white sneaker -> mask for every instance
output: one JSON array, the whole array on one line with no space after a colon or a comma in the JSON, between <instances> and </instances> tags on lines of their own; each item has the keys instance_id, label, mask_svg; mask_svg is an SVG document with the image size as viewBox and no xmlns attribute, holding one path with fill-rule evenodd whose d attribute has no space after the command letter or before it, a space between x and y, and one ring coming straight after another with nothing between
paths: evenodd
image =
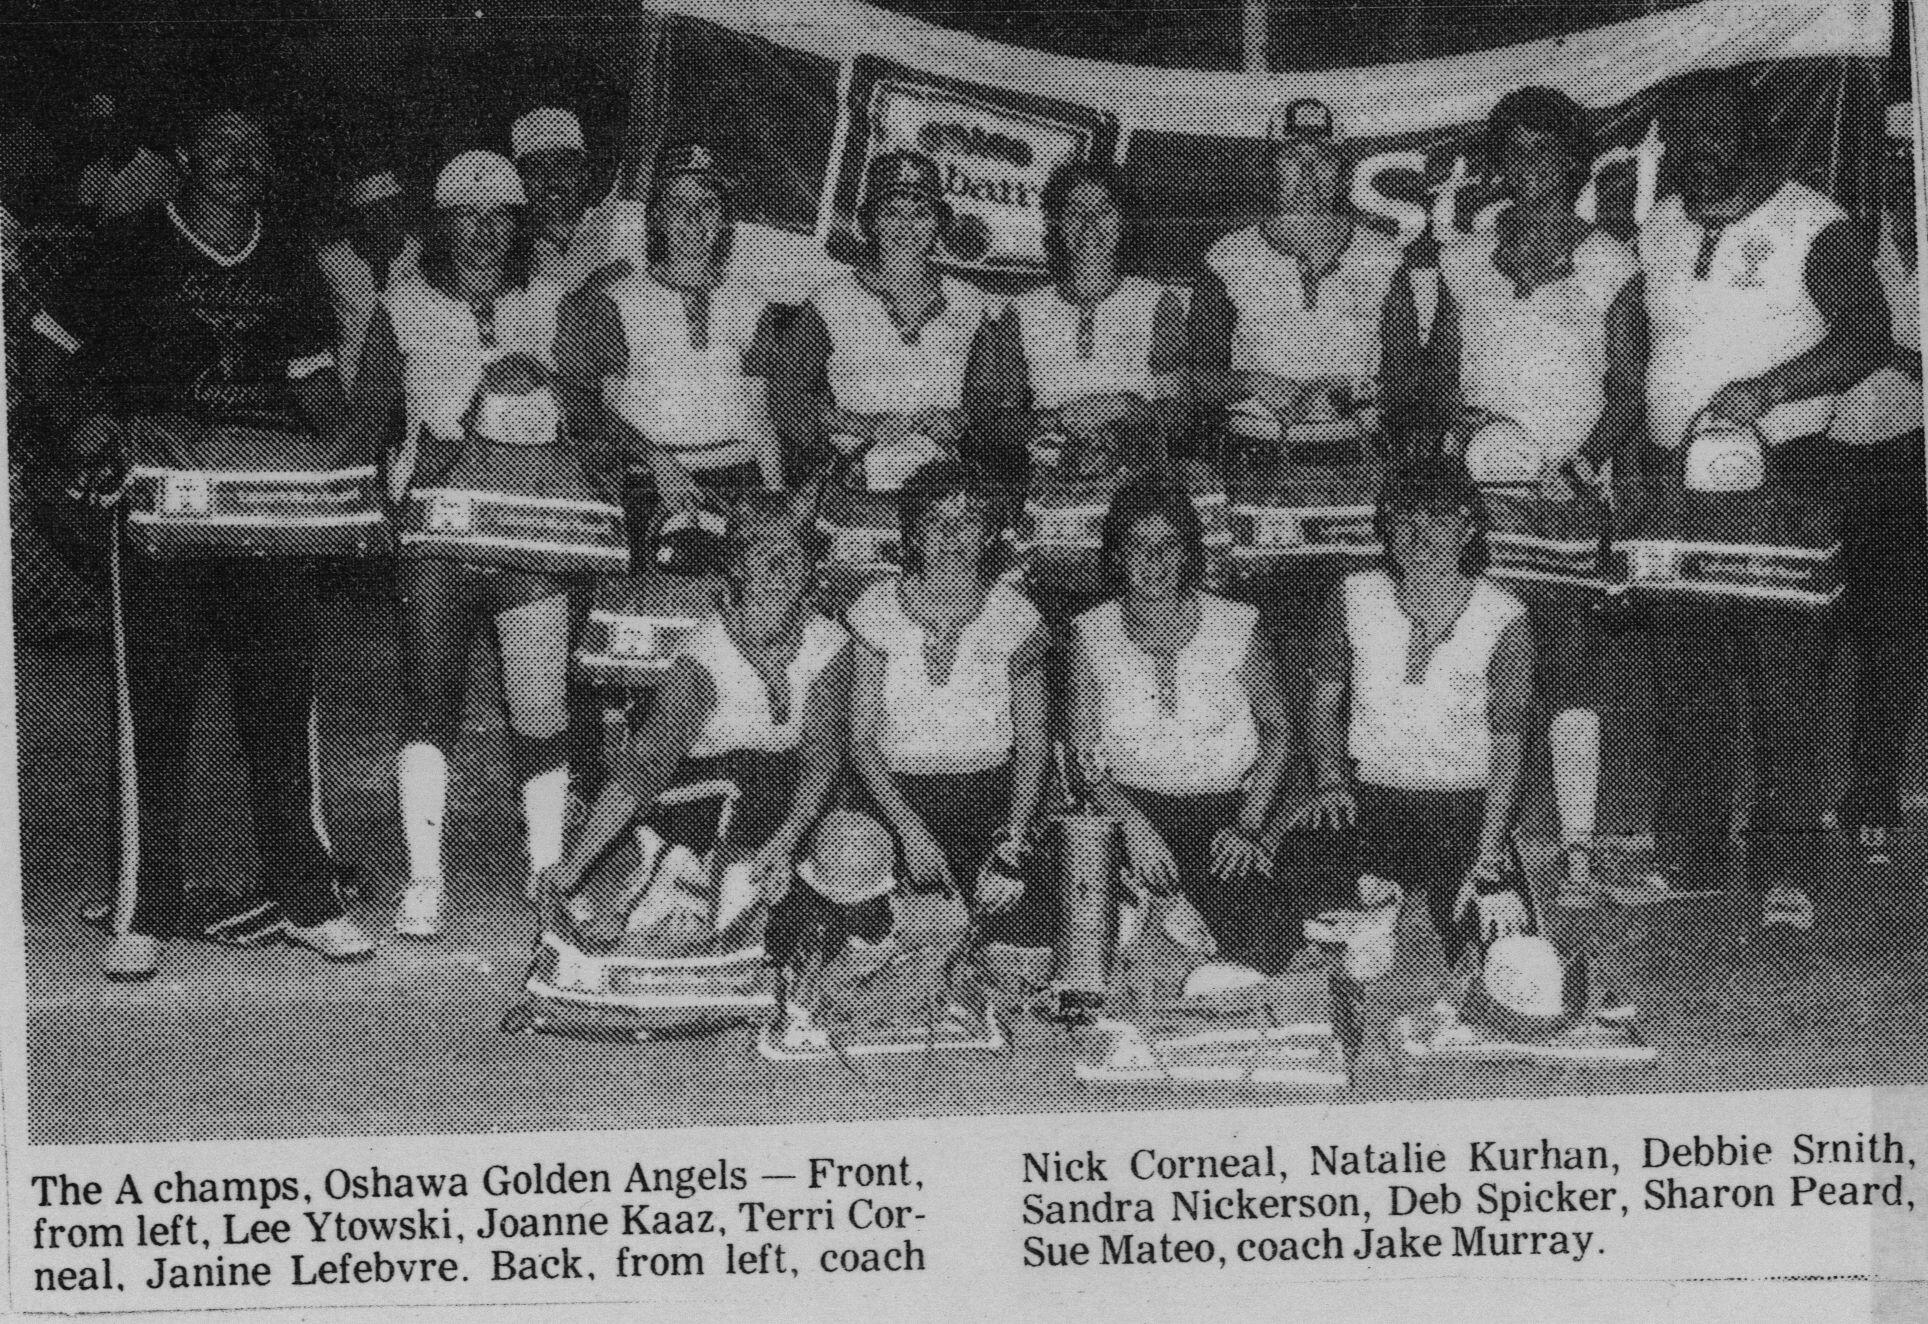
<instances>
[{"instance_id":1,"label":"white sneaker","mask_svg":"<svg viewBox=\"0 0 1928 1324\"><path fill-rule=\"evenodd\" d=\"M1213 961L1195 968L1186 979L1182 995L1187 999L1199 999L1225 995L1263 983L1266 978L1261 972L1249 966L1227 961Z\"/></svg>"},{"instance_id":2,"label":"white sneaker","mask_svg":"<svg viewBox=\"0 0 1928 1324\"><path fill-rule=\"evenodd\" d=\"M151 979L157 971L161 944L158 939L150 935L137 933L117 934L109 944L103 959L103 973L108 980L116 982L141 982Z\"/></svg>"},{"instance_id":3,"label":"white sneaker","mask_svg":"<svg viewBox=\"0 0 1928 1324\"><path fill-rule=\"evenodd\" d=\"M374 945L364 932L348 916L338 916L317 925L306 927L290 924L285 932L288 941L310 949L325 959L339 963L361 962L373 957Z\"/></svg>"},{"instance_id":4,"label":"white sneaker","mask_svg":"<svg viewBox=\"0 0 1928 1324\"><path fill-rule=\"evenodd\" d=\"M1557 905L1567 909L1590 909L1598 903L1600 884L1595 869L1591 846L1584 842L1574 842L1565 847L1556 895Z\"/></svg>"},{"instance_id":5,"label":"white sneaker","mask_svg":"<svg viewBox=\"0 0 1928 1324\"><path fill-rule=\"evenodd\" d=\"M1805 890L1792 887L1778 886L1769 889L1764 895L1762 925L1764 931L1782 929L1797 933L1810 933L1815 926L1816 910L1813 900Z\"/></svg>"},{"instance_id":6,"label":"white sneaker","mask_svg":"<svg viewBox=\"0 0 1928 1324\"><path fill-rule=\"evenodd\" d=\"M432 940L441 933L445 900L445 884L440 878L419 878L411 882L398 907L394 922L394 930L398 935L419 940Z\"/></svg>"}]
</instances>

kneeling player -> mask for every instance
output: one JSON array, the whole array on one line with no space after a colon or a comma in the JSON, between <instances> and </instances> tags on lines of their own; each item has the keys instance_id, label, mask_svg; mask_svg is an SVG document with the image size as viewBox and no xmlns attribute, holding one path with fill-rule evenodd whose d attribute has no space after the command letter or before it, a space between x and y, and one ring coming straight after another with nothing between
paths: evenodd
<instances>
[{"instance_id":1,"label":"kneeling player","mask_svg":"<svg viewBox=\"0 0 1928 1324\"><path fill-rule=\"evenodd\" d=\"M728 589L713 616L669 669L562 861L541 880L546 891L565 900L572 925L587 944L611 944L621 938L638 903L646 919L699 940L706 915L679 906L672 894L625 896L629 875L596 867L641 813L666 843L681 844L685 826L673 806L658 805L665 791L697 783L723 781L740 788L733 835L747 850L739 876L767 903L779 902L790 886L793 864L826 806L846 738L850 659L847 633L813 609L807 597L814 570L814 531L797 502L774 494L747 494L736 505L725 540Z\"/></svg>"},{"instance_id":2,"label":"kneeling player","mask_svg":"<svg viewBox=\"0 0 1928 1324\"><path fill-rule=\"evenodd\" d=\"M1329 604L1310 662L1311 707L1307 721L1318 792L1292 821L1279 860L1290 887L1308 853L1330 856L1331 842L1298 835L1338 831L1349 835L1347 874L1424 890L1449 964L1456 964L1471 943L1525 931L1531 920L1510 846L1525 739L1531 718L1533 651L1525 610L1518 601L1484 575L1484 514L1480 495L1457 458L1432 458L1404 463L1388 476L1376 519L1386 551L1386 568L1349 575Z\"/></svg>"}]
</instances>

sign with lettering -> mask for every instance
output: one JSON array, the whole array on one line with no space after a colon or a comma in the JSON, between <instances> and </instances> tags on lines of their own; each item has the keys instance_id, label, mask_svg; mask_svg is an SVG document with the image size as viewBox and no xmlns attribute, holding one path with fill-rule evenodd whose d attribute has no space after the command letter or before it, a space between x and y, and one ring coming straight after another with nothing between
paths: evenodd
<instances>
[{"instance_id":1,"label":"sign with lettering","mask_svg":"<svg viewBox=\"0 0 1928 1324\"><path fill-rule=\"evenodd\" d=\"M917 151L935 162L953 221L944 239L942 254L952 268L979 273L1039 274L1046 270L1042 192L1053 171L1069 160L1113 159L1119 132L1113 115L1069 103L924 73L866 55L853 61L849 95L842 104L838 140L843 146L827 180L831 203L823 209L834 227L855 238L866 169L871 159L892 151Z\"/></svg>"}]
</instances>

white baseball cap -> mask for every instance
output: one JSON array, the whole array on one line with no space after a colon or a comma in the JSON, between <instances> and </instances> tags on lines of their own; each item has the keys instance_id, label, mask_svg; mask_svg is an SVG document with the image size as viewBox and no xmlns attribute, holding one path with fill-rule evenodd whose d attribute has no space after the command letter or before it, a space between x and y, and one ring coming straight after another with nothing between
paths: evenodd
<instances>
[{"instance_id":1,"label":"white baseball cap","mask_svg":"<svg viewBox=\"0 0 1928 1324\"><path fill-rule=\"evenodd\" d=\"M401 189L396 176L391 170L383 170L359 176L343 190L343 199L348 205L357 208L400 195Z\"/></svg>"},{"instance_id":2,"label":"white baseball cap","mask_svg":"<svg viewBox=\"0 0 1928 1324\"><path fill-rule=\"evenodd\" d=\"M511 162L498 153L476 150L462 153L449 162L438 177L434 194L436 207L472 207L483 210L509 206L527 206L527 200L520 176Z\"/></svg>"},{"instance_id":3,"label":"white baseball cap","mask_svg":"<svg viewBox=\"0 0 1928 1324\"><path fill-rule=\"evenodd\" d=\"M573 112L555 107L542 107L526 113L514 121L510 131L512 154L517 160L539 152L559 150L585 151L585 140L580 121Z\"/></svg>"}]
</instances>

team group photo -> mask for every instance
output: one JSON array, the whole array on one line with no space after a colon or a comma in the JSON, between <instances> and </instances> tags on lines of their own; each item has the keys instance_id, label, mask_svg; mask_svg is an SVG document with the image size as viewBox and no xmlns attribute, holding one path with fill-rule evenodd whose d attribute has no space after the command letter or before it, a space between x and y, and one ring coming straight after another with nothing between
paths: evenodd
<instances>
[{"instance_id":1,"label":"team group photo","mask_svg":"<svg viewBox=\"0 0 1928 1324\"><path fill-rule=\"evenodd\" d=\"M9 103L0 156L29 1133L39 1143L556 1129L1349 1100L1875 1085L1928 1080L1928 784L1920 756L1928 564L1913 104L1905 6L1582 5L1514 30L1287 33L1237 68L1153 64L1142 42L1066 53L998 11L932 19L835 0L721 19L710 5L419 27L407 58L317 0L334 53L245 22L204 51L110 22L115 41L47 47Z\"/></svg>"}]
</instances>

